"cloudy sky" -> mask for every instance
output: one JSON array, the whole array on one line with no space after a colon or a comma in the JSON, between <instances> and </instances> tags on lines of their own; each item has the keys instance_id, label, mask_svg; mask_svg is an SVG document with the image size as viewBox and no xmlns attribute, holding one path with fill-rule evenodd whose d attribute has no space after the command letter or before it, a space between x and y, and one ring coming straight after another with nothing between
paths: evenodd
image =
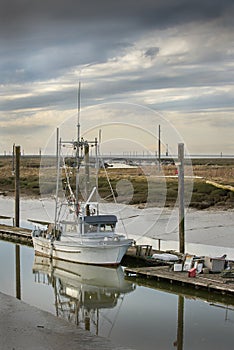
<instances>
[{"instance_id":1,"label":"cloudy sky","mask_svg":"<svg viewBox=\"0 0 234 350\"><path fill-rule=\"evenodd\" d=\"M76 113L78 80L82 83L81 98L81 117L89 127L112 123L127 123L156 133L158 124L163 124L162 133L163 142L171 147L172 142L171 129L181 136L191 154L234 154L234 0L96 0L44 0L39 1L23 0L1 0L0 15L0 154L10 151L13 143L20 144L25 153L38 153L39 147L43 149L55 128Z\"/></svg>"}]
</instances>

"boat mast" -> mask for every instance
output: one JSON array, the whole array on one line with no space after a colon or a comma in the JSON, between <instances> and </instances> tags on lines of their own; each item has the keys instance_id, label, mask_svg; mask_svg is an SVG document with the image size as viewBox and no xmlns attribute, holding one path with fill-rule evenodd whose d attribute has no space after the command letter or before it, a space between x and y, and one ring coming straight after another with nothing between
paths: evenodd
<instances>
[{"instance_id":1,"label":"boat mast","mask_svg":"<svg viewBox=\"0 0 234 350\"><path fill-rule=\"evenodd\" d=\"M79 165L80 159L80 98L81 86L81 82L79 81L78 89L78 93L77 110L77 133L76 152L76 208L78 208L79 200L78 202L79 186L79 169L80 163ZM78 215L78 210L77 213Z\"/></svg>"}]
</instances>

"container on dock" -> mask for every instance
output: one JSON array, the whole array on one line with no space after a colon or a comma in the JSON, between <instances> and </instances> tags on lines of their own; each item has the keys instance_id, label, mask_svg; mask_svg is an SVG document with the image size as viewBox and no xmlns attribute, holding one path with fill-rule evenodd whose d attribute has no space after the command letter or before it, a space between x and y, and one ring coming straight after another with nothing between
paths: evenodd
<instances>
[{"instance_id":1,"label":"container on dock","mask_svg":"<svg viewBox=\"0 0 234 350\"><path fill-rule=\"evenodd\" d=\"M205 257L205 265L208 269L209 267L210 272L217 273L222 272L224 270L225 264L225 258L215 258Z\"/></svg>"},{"instance_id":2,"label":"container on dock","mask_svg":"<svg viewBox=\"0 0 234 350\"><path fill-rule=\"evenodd\" d=\"M193 263L194 255L192 255L186 254L186 256L184 262L183 271L189 271L192 267Z\"/></svg>"},{"instance_id":3,"label":"container on dock","mask_svg":"<svg viewBox=\"0 0 234 350\"><path fill-rule=\"evenodd\" d=\"M209 268L205 267L203 267L202 272L204 274L209 274Z\"/></svg>"},{"instance_id":4,"label":"container on dock","mask_svg":"<svg viewBox=\"0 0 234 350\"><path fill-rule=\"evenodd\" d=\"M188 277L196 277L196 268L194 267L189 270L188 271Z\"/></svg>"},{"instance_id":5,"label":"container on dock","mask_svg":"<svg viewBox=\"0 0 234 350\"><path fill-rule=\"evenodd\" d=\"M204 262L204 261L200 259L194 262L194 266L192 267L195 267L198 274L201 273L203 268Z\"/></svg>"},{"instance_id":6,"label":"container on dock","mask_svg":"<svg viewBox=\"0 0 234 350\"><path fill-rule=\"evenodd\" d=\"M183 268L183 264L181 263L175 263L174 266L174 271L177 272L181 272Z\"/></svg>"}]
</instances>

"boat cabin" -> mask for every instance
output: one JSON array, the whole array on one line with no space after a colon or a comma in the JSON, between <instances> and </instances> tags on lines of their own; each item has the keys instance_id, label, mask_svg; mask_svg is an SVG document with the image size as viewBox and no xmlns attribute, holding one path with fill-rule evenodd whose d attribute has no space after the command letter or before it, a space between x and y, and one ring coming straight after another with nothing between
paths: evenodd
<instances>
[{"instance_id":1,"label":"boat cabin","mask_svg":"<svg viewBox=\"0 0 234 350\"><path fill-rule=\"evenodd\" d=\"M114 232L116 225L117 221L117 217L114 215L95 215L91 216L84 216L84 220L83 222L81 217L80 226L80 231L81 233L85 233L110 232L108 233ZM63 232L78 232L78 224L73 221L63 221L59 222L63 225Z\"/></svg>"},{"instance_id":2,"label":"boat cabin","mask_svg":"<svg viewBox=\"0 0 234 350\"><path fill-rule=\"evenodd\" d=\"M85 233L90 232L113 232L115 228L117 221L117 217L114 215L95 215L93 216L85 216L84 219L84 231Z\"/></svg>"}]
</instances>

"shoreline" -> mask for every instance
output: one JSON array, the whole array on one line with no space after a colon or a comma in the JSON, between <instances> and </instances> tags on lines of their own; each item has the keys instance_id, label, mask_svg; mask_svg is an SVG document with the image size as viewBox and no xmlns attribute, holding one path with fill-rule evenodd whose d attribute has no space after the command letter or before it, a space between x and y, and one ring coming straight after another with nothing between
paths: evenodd
<instances>
[{"instance_id":1,"label":"shoreline","mask_svg":"<svg viewBox=\"0 0 234 350\"><path fill-rule=\"evenodd\" d=\"M169 210L178 209L178 206L172 205L174 204L168 205L158 205L155 203L142 203L136 204L117 202L118 203L110 202L103 202L106 204L111 204L124 205L137 209L141 210L150 209L152 208ZM234 205L233 207L228 205L219 205L206 207L201 209L202 208L198 208L191 206L186 206L185 204L185 210L195 211L202 212L219 212L234 211ZM44 201L42 200L49 201L54 201L54 197L52 196L46 196L44 197L40 195L26 194L24 193L20 195L20 200L27 201L33 200ZM5 194L7 193L0 192L0 199L9 199L14 201L15 199L15 194L11 191L10 194ZM0 216L1 218L1 214L0 212Z\"/></svg>"},{"instance_id":2,"label":"shoreline","mask_svg":"<svg viewBox=\"0 0 234 350\"><path fill-rule=\"evenodd\" d=\"M231 207L227 205L221 205L217 206L213 206L207 207L203 209L194 207L186 206L185 207L185 211L190 210L190 211L201 212L219 212L234 211L234 207ZM160 206L153 203L152 203L145 205L144 203L136 204L132 204L118 203L117 201L117 205L126 205L133 208L141 210L149 209L154 208L158 209L171 210L178 208L177 206L172 205ZM41 201L45 200L46 201L54 201L53 197L42 197L39 195L30 195L24 194L20 196L20 199L24 201L36 200ZM2 194L0 191L0 199L9 199L14 201L15 197L13 193L9 194L11 195L6 194ZM113 202L107 202L110 204L116 204ZM0 213L0 219L1 217L1 211Z\"/></svg>"}]
</instances>

